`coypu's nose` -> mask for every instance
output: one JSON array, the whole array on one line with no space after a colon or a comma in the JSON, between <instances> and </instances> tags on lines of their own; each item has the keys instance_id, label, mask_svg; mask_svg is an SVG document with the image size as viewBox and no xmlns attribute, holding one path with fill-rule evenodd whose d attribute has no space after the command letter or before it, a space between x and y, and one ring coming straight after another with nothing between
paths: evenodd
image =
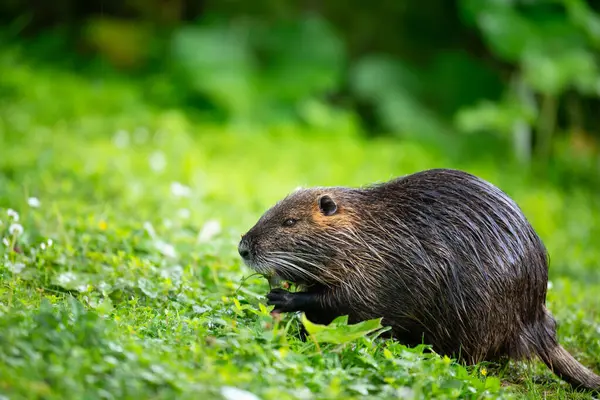
<instances>
[{"instance_id":1,"label":"coypu's nose","mask_svg":"<svg viewBox=\"0 0 600 400\"><path fill-rule=\"evenodd\" d=\"M238 251L241 257L245 260L249 258L250 254L250 250L248 242L243 238L240 242L238 246Z\"/></svg>"}]
</instances>

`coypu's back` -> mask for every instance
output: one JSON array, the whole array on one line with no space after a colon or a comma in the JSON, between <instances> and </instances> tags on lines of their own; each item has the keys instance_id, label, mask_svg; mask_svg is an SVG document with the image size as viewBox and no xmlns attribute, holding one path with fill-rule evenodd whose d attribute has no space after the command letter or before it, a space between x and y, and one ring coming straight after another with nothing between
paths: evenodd
<instances>
[{"instance_id":1,"label":"coypu's back","mask_svg":"<svg viewBox=\"0 0 600 400\"><path fill-rule=\"evenodd\" d=\"M514 359L527 359L536 354L564 380L590 388L600 388L600 378L575 361L557 342L554 320L545 307L548 273L548 258L544 245L514 201L492 184L462 171L434 169L363 188L322 187L298 190L267 211L241 241L240 251L248 265L260 272L273 273L306 286L302 304L308 318L318 323L327 323L337 316L348 314L351 322L383 316L383 323L392 327L393 336L407 344L429 343L437 353L453 355L472 363L508 356ZM289 305L292 297L285 295Z\"/></svg>"}]
</instances>

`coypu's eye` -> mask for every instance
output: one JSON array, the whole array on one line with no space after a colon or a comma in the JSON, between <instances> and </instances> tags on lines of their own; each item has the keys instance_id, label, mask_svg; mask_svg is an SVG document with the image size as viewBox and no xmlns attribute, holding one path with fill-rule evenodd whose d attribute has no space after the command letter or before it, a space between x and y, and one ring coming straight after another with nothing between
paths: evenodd
<instances>
[{"instance_id":1,"label":"coypu's eye","mask_svg":"<svg viewBox=\"0 0 600 400\"><path fill-rule=\"evenodd\" d=\"M298 219L291 218L287 218L283 223L284 226L286 227L290 227L296 224L297 220Z\"/></svg>"}]
</instances>

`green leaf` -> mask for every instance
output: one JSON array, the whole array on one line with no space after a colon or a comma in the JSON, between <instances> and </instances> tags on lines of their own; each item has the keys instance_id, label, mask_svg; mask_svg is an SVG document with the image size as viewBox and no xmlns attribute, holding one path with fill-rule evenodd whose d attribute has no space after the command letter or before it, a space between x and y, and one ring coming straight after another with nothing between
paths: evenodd
<instances>
[{"instance_id":1,"label":"green leaf","mask_svg":"<svg viewBox=\"0 0 600 400\"><path fill-rule=\"evenodd\" d=\"M366 56L354 63L350 71L349 83L353 92L362 99L371 100L376 100L383 97L387 97L396 93L400 90L407 92L414 93L420 90L419 78L416 72L412 70L409 66L399 60L386 56L375 56Z\"/></svg>"},{"instance_id":2,"label":"green leaf","mask_svg":"<svg viewBox=\"0 0 600 400\"><path fill-rule=\"evenodd\" d=\"M261 95L279 99L295 101L337 89L342 79L342 71L345 60L345 50L342 42L327 21L321 18L312 17L277 24L264 31L262 35L257 35L256 49L263 59L261 71Z\"/></svg>"},{"instance_id":3,"label":"green leaf","mask_svg":"<svg viewBox=\"0 0 600 400\"><path fill-rule=\"evenodd\" d=\"M529 21L512 9L504 7L490 7L478 15L479 26L492 51L502 58L508 61L518 61L532 41L538 41L536 29Z\"/></svg>"},{"instance_id":4,"label":"green leaf","mask_svg":"<svg viewBox=\"0 0 600 400\"><path fill-rule=\"evenodd\" d=\"M348 316L341 316L332 321L329 325L325 325L315 324L309 321L304 313L302 315L302 322L309 334L318 342L324 342L336 344L340 344L352 341L376 331L384 328L381 324L382 318L374 319L360 322L360 323L348 325Z\"/></svg>"},{"instance_id":5,"label":"green leaf","mask_svg":"<svg viewBox=\"0 0 600 400\"><path fill-rule=\"evenodd\" d=\"M558 54L551 55L537 51L528 53L523 60L523 68L524 78L537 90L541 92L556 95L570 88L574 87L587 94L593 94L597 95L599 92L598 81L600 77L598 66L592 53L584 49L571 49Z\"/></svg>"},{"instance_id":6,"label":"green leaf","mask_svg":"<svg viewBox=\"0 0 600 400\"><path fill-rule=\"evenodd\" d=\"M459 111L456 115L455 122L458 129L465 132L470 133L485 131L492 131L507 135L511 133L518 121L532 122L536 115L534 111L513 99L512 101L493 102L487 101L482 101L471 107L465 108Z\"/></svg>"},{"instance_id":7,"label":"green leaf","mask_svg":"<svg viewBox=\"0 0 600 400\"><path fill-rule=\"evenodd\" d=\"M565 7L570 18L573 23L584 31L588 36L591 42L600 50L600 16L592 10L588 4L582 0L563 0Z\"/></svg>"},{"instance_id":8,"label":"green leaf","mask_svg":"<svg viewBox=\"0 0 600 400\"><path fill-rule=\"evenodd\" d=\"M229 111L240 113L248 112L255 94L253 85L256 71L255 61L248 43L243 32L220 25L215 26L189 27L180 28L173 37L173 51L175 64L183 71L193 89L208 96Z\"/></svg>"}]
</instances>

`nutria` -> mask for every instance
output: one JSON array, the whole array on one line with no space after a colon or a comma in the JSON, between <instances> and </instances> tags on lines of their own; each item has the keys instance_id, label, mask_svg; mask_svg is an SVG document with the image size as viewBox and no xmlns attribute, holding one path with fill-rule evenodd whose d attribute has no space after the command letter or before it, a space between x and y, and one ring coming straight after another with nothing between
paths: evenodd
<instances>
[{"instance_id":1,"label":"nutria","mask_svg":"<svg viewBox=\"0 0 600 400\"><path fill-rule=\"evenodd\" d=\"M471 364L485 361L530 359L536 355L561 378L577 387L600 390L600 378L578 362L557 341L555 319L545 306L548 277L548 256L544 245L516 203L497 187L469 173L447 169L431 169L363 188L323 187L296 190L267 211L241 239L238 250L246 265L264 275L300 284L304 291L292 293L280 288L272 289L266 297L276 312L305 312L308 320L325 325L338 316L348 315L349 323L382 317L382 325L389 326L393 337L407 345L428 344L439 354L452 356Z\"/></svg>"}]
</instances>

